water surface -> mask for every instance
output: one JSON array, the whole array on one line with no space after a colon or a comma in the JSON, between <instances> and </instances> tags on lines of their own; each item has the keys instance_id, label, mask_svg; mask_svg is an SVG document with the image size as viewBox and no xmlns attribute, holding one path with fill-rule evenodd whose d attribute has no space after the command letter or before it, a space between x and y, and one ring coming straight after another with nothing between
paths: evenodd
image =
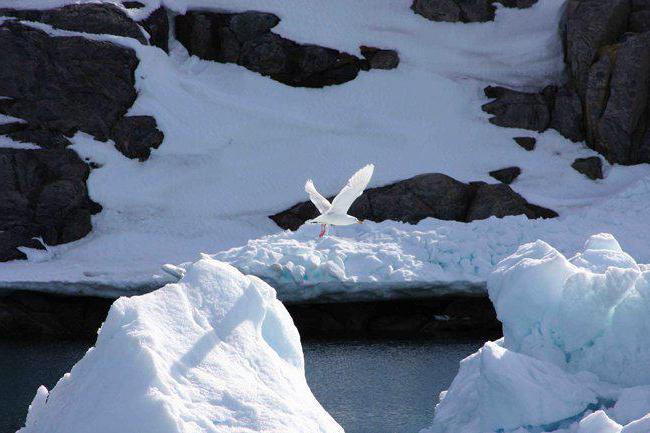
<instances>
[{"instance_id":1,"label":"water surface","mask_svg":"<svg viewBox=\"0 0 650 433\"><path fill-rule=\"evenodd\" d=\"M446 389L457 372L459 360L476 350L482 344L477 340L392 341L356 340L347 341L304 341L303 346L305 355L307 380L316 397L330 414L344 427L347 433L416 433L431 422L435 402L440 391ZM0 341L0 433L13 433L23 425L27 409L39 385L45 384L48 389L84 355L90 343L81 342L56 342L52 343Z\"/></svg>"}]
</instances>

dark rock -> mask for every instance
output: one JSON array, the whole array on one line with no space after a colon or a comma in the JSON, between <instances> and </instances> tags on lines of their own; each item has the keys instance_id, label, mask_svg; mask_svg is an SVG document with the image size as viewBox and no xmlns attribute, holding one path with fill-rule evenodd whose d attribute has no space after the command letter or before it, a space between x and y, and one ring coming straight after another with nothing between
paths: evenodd
<instances>
[{"instance_id":1,"label":"dark rock","mask_svg":"<svg viewBox=\"0 0 650 433\"><path fill-rule=\"evenodd\" d=\"M65 135L58 131L49 129L26 129L24 130L18 131L7 134L12 139L19 142L30 143L36 144L44 148L53 149L61 149L71 144L69 140Z\"/></svg>"},{"instance_id":2,"label":"dark rock","mask_svg":"<svg viewBox=\"0 0 650 433\"><path fill-rule=\"evenodd\" d=\"M229 27L240 42L244 42L261 37L267 33L281 21L275 14L252 11L242 13L234 14L230 17Z\"/></svg>"},{"instance_id":3,"label":"dark rock","mask_svg":"<svg viewBox=\"0 0 650 433\"><path fill-rule=\"evenodd\" d=\"M22 131L28 127L28 126L25 122L15 121L17 122L13 122L0 124L0 134L4 135L8 134Z\"/></svg>"},{"instance_id":4,"label":"dark rock","mask_svg":"<svg viewBox=\"0 0 650 433\"><path fill-rule=\"evenodd\" d=\"M46 243L53 245L79 239L87 234L91 229L90 215L102 209L99 205L90 200L85 184L89 170L86 164L81 161L76 153L70 150L30 150L5 148L0 150L0 231L4 238L2 257L25 258L14 251L18 246L35 247L33 237L42 236Z\"/></svg>"},{"instance_id":5,"label":"dark rock","mask_svg":"<svg viewBox=\"0 0 650 433\"><path fill-rule=\"evenodd\" d=\"M86 3L67 5L59 8L46 10L24 10L0 9L0 15L11 16L26 20L42 22L59 29L98 34L109 34L134 38L144 44L148 44L139 27L122 9L111 3Z\"/></svg>"},{"instance_id":6,"label":"dark rock","mask_svg":"<svg viewBox=\"0 0 650 433\"><path fill-rule=\"evenodd\" d=\"M536 138L532 137L514 137L513 139L517 144L523 148L528 151L533 151L535 147L536 143Z\"/></svg>"},{"instance_id":7,"label":"dark rock","mask_svg":"<svg viewBox=\"0 0 650 433\"><path fill-rule=\"evenodd\" d=\"M596 131L595 148L607 158L611 163L631 164L650 161L650 155L643 155L633 152L636 145L635 141L639 139L637 129L641 121L645 121L650 85L650 33L629 37L616 51L616 63L613 68L609 86L609 94L606 107L598 122Z\"/></svg>"},{"instance_id":8,"label":"dark rock","mask_svg":"<svg viewBox=\"0 0 650 433\"><path fill-rule=\"evenodd\" d=\"M142 3L138 1L123 1L122 4L125 8L130 9L139 9L145 7L145 4Z\"/></svg>"},{"instance_id":9,"label":"dark rock","mask_svg":"<svg viewBox=\"0 0 650 433\"><path fill-rule=\"evenodd\" d=\"M399 64L399 54L394 50L382 49L371 47L361 46L360 51L362 55L366 60L369 69L383 69L387 70L396 68Z\"/></svg>"},{"instance_id":10,"label":"dark rock","mask_svg":"<svg viewBox=\"0 0 650 433\"><path fill-rule=\"evenodd\" d=\"M9 21L0 25L0 69L0 94L14 99L3 100L0 112L26 120L32 129L56 130L65 135L70 135L79 130L90 134L101 140L106 140L112 127L133 103L136 97L134 86L134 72L139 61L132 50L104 42L98 42L79 37L50 37L45 32Z\"/></svg>"},{"instance_id":11,"label":"dark rock","mask_svg":"<svg viewBox=\"0 0 650 433\"><path fill-rule=\"evenodd\" d=\"M175 30L177 39L186 47L189 53L206 60L212 60L227 63L235 63L285 84L297 87L320 87L343 83L354 79L361 68L362 61L354 56L329 48L308 44L298 44L270 31L280 21L276 15L260 12L248 12L232 14L194 11L175 17ZM382 54L377 60L377 64L383 63Z\"/></svg>"},{"instance_id":12,"label":"dark rock","mask_svg":"<svg viewBox=\"0 0 650 433\"><path fill-rule=\"evenodd\" d=\"M597 141L598 123L605 110L609 93L609 89L611 77L615 61L615 49L612 47L603 51L601 55L594 64L590 68L584 95L584 116L587 140L594 148Z\"/></svg>"},{"instance_id":13,"label":"dark rock","mask_svg":"<svg viewBox=\"0 0 650 433\"><path fill-rule=\"evenodd\" d=\"M637 33L642 33L650 31L650 10L641 10L643 11L638 11L631 14L629 20L629 31Z\"/></svg>"},{"instance_id":14,"label":"dark rock","mask_svg":"<svg viewBox=\"0 0 650 433\"><path fill-rule=\"evenodd\" d=\"M505 184L509 184L513 182L521 173L521 168L514 166L513 167L509 167L489 172L489 175L499 181Z\"/></svg>"},{"instance_id":15,"label":"dark rock","mask_svg":"<svg viewBox=\"0 0 650 433\"><path fill-rule=\"evenodd\" d=\"M495 116L488 120L498 126L527 129L541 132L548 128L551 120L551 108L553 105L553 97L555 93L555 88L550 86L540 93L531 93L521 92L501 87L488 86L485 90L486 97L496 99L482 106L483 111Z\"/></svg>"},{"instance_id":16,"label":"dark rock","mask_svg":"<svg viewBox=\"0 0 650 433\"><path fill-rule=\"evenodd\" d=\"M521 196L515 192L508 186L504 184L493 184L475 183L476 193L467 215L467 221L480 220L495 216L499 218L511 215L525 215L531 219L555 217L557 215L554 211L536 206L532 206Z\"/></svg>"},{"instance_id":17,"label":"dark rock","mask_svg":"<svg viewBox=\"0 0 650 433\"><path fill-rule=\"evenodd\" d=\"M149 43L162 49L166 52L169 52L168 44L169 34L169 23L167 9L164 7L160 7L154 11L145 19L140 23L149 34L150 38Z\"/></svg>"},{"instance_id":18,"label":"dark rock","mask_svg":"<svg viewBox=\"0 0 650 433\"><path fill-rule=\"evenodd\" d=\"M453 220L463 222L486 218L493 215L500 216L525 214L530 218L558 216L554 211L530 204L506 185L489 185L482 183L467 185L443 174L433 173L421 175L382 187L367 189L351 206L349 214L362 220L366 219L377 222L392 220L415 224L421 220L430 217L442 220ZM279 226L285 229L295 230L307 220L316 217L318 213L315 206L309 201L299 203L288 209L269 217Z\"/></svg>"},{"instance_id":19,"label":"dark rock","mask_svg":"<svg viewBox=\"0 0 650 433\"><path fill-rule=\"evenodd\" d=\"M414 0L411 9L418 14L432 21L461 22L467 23L472 22L485 22L494 20L496 8L494 7L495 0ZM507 7L516 8L526 8L531 6L537 2L537 0L501 0L500 3Z\"/></svg>"},{"instance_id":20,"label":"dark rock","mask_svg":"<svg viewBox=\"0 0 650 433\"><path fill-rule=\"evenodd\" d=\"M487 0L414 0L411 8L418 14L432 21L463 22L485 22L494 20L495 14L495 8L491 1Z\"/></svg>"},{"instance_id":21,"label":"dark rock","mask_svg":"<svg viewBox=\"0 0 650 433\"><path fill-rule=\"evenodd\" d=\"M583 141L585 138L583 123L583 117L582 102L576 92L570 86L563 86L558 89L554 99L554 106L552 111L550 127L558 131L565 137L575 142Z\"/></svg>"},{"instance_id":22,"label":"dark rock","mask_svg":"<svg viewBox=\"0 0 650 433\"><path fill-rule=\"evenodd\" d=\"M141 160L146 160L149 156L152 149L157 149L163 141L164 136L162 132L157 129L156 122L154 118L150 116L127 116L119 120L113 129L111 137L115 142L115 147L123 154L129 158L137 158Z\"/></svg>"},{"instance_id":23,"label":"dark rock","mask_svg":"<svg viewBox=\"0 0 650 433\"><path fill-rule=\"evenodd\" d=\"M616 42L626 29L630 10L630 0L569 0L566 7L563 23L563 28L565 52L565 58L572 80L579 95L584 96L586 89L589 70L597 55L600 48L606 45Z\"/></svg>"},{"instance_id":24,"label":"dark rock","mask_svg":"<svg viewBox=\"0 0 650 433\"><path fill-rule=\"evenodd\" d=\"M571 166L577 171L583 174L589 178L593 180L599 179L603 179L602 166L602 162L601 158L597 157L590 157L586 158L578 158L573 162Z\"/></svg>"}]
</instances>

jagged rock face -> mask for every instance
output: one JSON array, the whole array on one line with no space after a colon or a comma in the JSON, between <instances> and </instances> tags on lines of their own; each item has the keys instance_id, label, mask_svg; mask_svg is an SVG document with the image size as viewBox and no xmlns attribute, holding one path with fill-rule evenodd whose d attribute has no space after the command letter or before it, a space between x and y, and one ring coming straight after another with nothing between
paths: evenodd
<instances>
[{"instance_id":1,"label":"jagged rock face","mask_svg":"<svg viewBox=\"0 0 650 433\"><path fill-rule=\"evenodd\" d=\"M160 7L154 11L145 19L140 23L150 35L150 44L162 49L168 53L169 51L168 45L169 33L169 23L168 14L166 8Z\"/></svg>"},{"instance_id":2,"label":"jagged rock face","mask_svg":"<svg viewBox=\"0 0 650 433\"><path fill-rule=\"evenodd\" d=\"M89 167L71 150L32 150L0 148L0 235L0 262L25 257L16 247L20 246L39 247L38 243L31 238L39 236L50 246L79 239L89 233L92 227L90 219L91 215L100 211L101 207L89 198L85 182L89 173Z\"/></svg>"},{"instance_id":3,"label":"jagged rock face","mask_svg":"<svg viewBox=\"0 0 650 433\"><path fill-rule=\"evenodd\" d=\"M481 22L494 21L496 8L494 5L495 0L414 0L411 7L414 12L432 21L461 22ZM500 3L507 7L526 8L531 6L538 0L501 0Z\"/></svg>"},{"instance_id":4,"label":"jagged rock face","mask_svg":"<svg viewBox=\"0 0 650 433\"><path fill-rule=\"evenodd\" d=\"M499 217L524 214L530 218L548 218L558 216L554 211L530 204L508 186L503 184L491 185L480 182L466 184L440 173L419 175L387 186L368 189L351 206L349 214L361 219L366 219L377 222L392 220L415 224L421 220L430 217L443 220L451 220L466 222L495 216ZM318 212L312 202L306 201L297 204L289 209L269 217L283 229L295 230L307 220L317 217Z\"/></svg>"},{"instance_id":5,"label":"jagged rock face","mask_svg":"<svg viewBox=\"0 0 650 433\"><path fill-rule=\"evenodd\" d=\"M352 55L329 48L307 44L299 44L273 33L271 29L279 23L280 19L273 14L253 11L232 14L194 11L175 17L176 38L187 48L189 53L206 60L212 60L225 63L235 63L285 84L297 87L320 87L345 83L355 78L365 64L368 68L389 69L396 66L399 61L395 51L374 49L372 59L364 61Z\"/></svg>"},{"instance_id":6,"label":"jagged rock face","mask_svg":"<svg viewBox=\"0 0 650 433\"><path fill-rule=\"evenodd\" d=\"M489 120L496 125L541 131L551 127L573 141L586 141L589 146L603 155L612 163L631 164L650 162L650 31L650 2L642 0L569 0L561 25L568 76L568 82L553 91L550 86L538 93L526 93L500 88L486 88L486 96L497 99L484 105L484 110L496 116Z\"/></svg>"},{"instance_id":7,"label":"jagged rock face","mask_svg":"<svg viewBox=\"0 0 650 433\"><path fill-rule=\"evenodd\" d=\"M112 127L134 102L136 97L134 74L138 61L132 50L106 43L91 41L81 37L51 37L39 30L11 22L5 22L0 27L0 81L0 95L13 99L0 99L0 113L23 119L29 124L28 129L46 129L59 131L68 136L79 130L91 134L101 140L107 140Z\"/></svg>"},{"instance_id":8,"label":"jagged rock face","mask_svg":"<svg viewBox=\"0 0 650 433\"><path fill-rule=\"evenodd\" d=\"M136 39L142 43L147 44L146 39L137 24L127 16L125 12L113 4L107 3L95 3L93 4L73 4L54 9L44 10L24 10L0 9L0 15L11 16L25 20L42 22L59 29L98 34L110 34L128 37Z\"/></svg>"},{"instance_id":9,"label":"jagged rock face","mask_svg":"<svg viewBox=\"0 0 650 433\"><path fill-rule=\"evenodd\" d=\"M25 258L25 254L18 250L19 246L44 247L33 237L41 237L46 244L55 245L80 239L92 230L91 215L100 211L101 207L89 198L86 183L90 167L72 151L65 148L71 143L69 137L81 130L102 141L113 139L118 149L130 158L147 159L151 148L159 147L163 137L154 119L148 116L123 117L136 99L134 72L139 62L133 50L106 42L93 41L82 37L52 37L45 32L7 19L0 27L0 113L18 118L23 121L0 125L0 133L20 142L28 142L41 146L43 150L0 149L0 261ZM106 33L135 38L141 42L147 43L140 29L122 10L111 4L82 4L47 10L2 10L3 15L47 23L57 28L88 33Z\"/></svg>"}]
</instances>

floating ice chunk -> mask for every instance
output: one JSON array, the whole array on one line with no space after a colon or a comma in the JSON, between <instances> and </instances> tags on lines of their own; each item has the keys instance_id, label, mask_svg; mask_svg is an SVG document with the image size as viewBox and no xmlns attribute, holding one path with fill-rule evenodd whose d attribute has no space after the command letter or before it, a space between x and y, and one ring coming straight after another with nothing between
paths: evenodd
<instances>
[{"instance_id":1,"label":"floating ice chunk","mask_svg":"<svg viewBox=\"0 0 650 433\"><path fill-rule=\"evenodd\" d=\"M625 389L620 393L612 412L614 418L618 423L627 424L642 417L650 412L650 386L638 386Z\"/></svg>"},{"instance_id":2,"label":"floating ice chunk","mask_svg":"<svg viewBox=\"0 0 650 433\"><path fill-rule=\"evenodd\" d=\"M638 420L632 422L623 427L620 433L646 433L650 432L650 414L649 414Z\"/></svg>"},{"instance_id":3,"label":"floating ice chunk","mask_svg":"<svg viewBox=\"0 0 650 433\"><path fill-rule=\"evenodd\" d=\"M119 299L113 305L99 334L97 343L48 394L44 387L39 388L21 433L120 433L259 432L297 432L342 433L342 429L317 402L306 383L300 337L286 309L276 298L275 290L256 277L245 276L231 266L204 256L198 262L185 266L185 273L179 281L146 295Z\"/></svg>"}]
</instances>

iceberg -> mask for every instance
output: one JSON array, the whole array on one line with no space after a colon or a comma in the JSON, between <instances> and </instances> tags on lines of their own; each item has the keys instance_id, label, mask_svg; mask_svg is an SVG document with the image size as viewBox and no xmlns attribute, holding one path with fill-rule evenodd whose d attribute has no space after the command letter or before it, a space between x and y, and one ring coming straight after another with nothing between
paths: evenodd
<instances>
[{"instance_id":1,"label":"iceberg","mask_svg":"<svg viewBox=\"0 0 650 433\"><path fill-rule=\"evenodd\" d=\"M462 361L458 374L436 407L433 425L422 433L476 433L499 432L535 433L540 432L593 433L650 432L650 348L646 340L650 327L650 266L638 263L624 251L612 235L601 233L590 237L580 252L569 258L547 243L540 240L520 246L516 252L500 262L488 279L487 289L503 328L503 338L495 342L487 342L479 351Z\"/></svg>"},{"instance_id":2,"label":"iceberg","mask_svg":"<svg viewBox=\"0 0 650 433\"><path fill-rule=\"evenodd\" d=\"M188 267L181 280L146 295L117 299L99 333L96 345L50 391L40 386L29 409L26 424L19 433L130 433L261 432L276 433L297 432L342 433L342 429L321 406L312 394L305 380L303 355L299 335L288 313L276 296L275 290L256 277L244 275L231 266L205 256Z\"/></svg>"}]
</instances>

